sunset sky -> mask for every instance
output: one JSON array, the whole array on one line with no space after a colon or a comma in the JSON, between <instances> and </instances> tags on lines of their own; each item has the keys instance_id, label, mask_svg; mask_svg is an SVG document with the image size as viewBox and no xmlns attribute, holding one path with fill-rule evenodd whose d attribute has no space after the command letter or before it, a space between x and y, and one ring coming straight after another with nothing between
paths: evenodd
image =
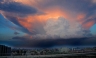
<instances>
[{"instance_id":1,"label":"sunset sky","mask_svg":"<svg viewBox=\"0 0 96 58\"><path fill-rule=\"evenodd\" d=\"M8 45L14 47L48 47L61 46L65 45L70 46L96 46L96 0L0 0L0 44Z\"/></svg>"}]
</instances>

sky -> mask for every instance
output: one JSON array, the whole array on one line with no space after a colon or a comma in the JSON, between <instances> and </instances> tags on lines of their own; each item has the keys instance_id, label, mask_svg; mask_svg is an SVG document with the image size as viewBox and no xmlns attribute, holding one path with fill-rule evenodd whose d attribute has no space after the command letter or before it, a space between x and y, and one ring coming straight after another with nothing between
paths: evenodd
<instances>
[{"instance_id":1,"label":"sky","mask_svg":"<svg viewBox=\"0 0 96 58\"><path fill-rule=\"evenodd\" d=\"M96 11L96 0L0 0L0 44L7 45L14 47L26 47L24 48L31 47L46 47L63 46L65 45L70 46L96 46Z\"/></svg>"}]
</instances>

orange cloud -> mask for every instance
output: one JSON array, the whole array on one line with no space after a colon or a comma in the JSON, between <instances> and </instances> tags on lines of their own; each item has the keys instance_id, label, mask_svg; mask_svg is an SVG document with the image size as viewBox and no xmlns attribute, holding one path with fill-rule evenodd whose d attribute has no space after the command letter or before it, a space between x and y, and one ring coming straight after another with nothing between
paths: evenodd
<instances>
[{"instance_id":1,"label":"orange cloud","mask_svg":"<svg viewBox=\"0 0 96 58\"><path fill-rule=\"evenodd\" d=\"M15 2L19 2L24 4L32 6L36 4L37 2L34 0L14 0Z\"/></svg>"},{"instance_id":2,"label":"orange cloud","mask_svg":"<svg viewBox=\"0 0 96 58\"><path fill-rule=\"evenodd\" d=\"M33 19L29 17L25 18L18 18L19 23L24 27L28 29L30 31L31 28L32 30L32 25Z\"/></svg>"},{"instance_id":3,"label":"orange cloud","mask_svg":"<svg viewBox=\"0 0 96 58\"><path fill-rule=\"evenodd\" d=\"M67 15L70 15L65 12L65 14L63 10L63 13L60 9L56 8L58 9L53 10L55 9L47 10L45 10L45 13L47 14L41 15L30 15L24 18L18 18L19 23L29 30L30 31L32 32L32 30L36 25L38 23L42 25L44 25L49 18L55 18L56 19L61 16L61 17L65 17L63 18L67 19L71 17Z\"/></svg>"},{"instance_id":4,"label":"orange cloud","mask_svg":"<svg viewBox=\"0 0 96 58\"><path fill-rule=\"evenodd\" d=\"M82 13L81 13L77 15L77 21L78 21L82 24L83 23L86 16L86 14Z\"/></svg>"},{"instance_id":5,"label":"orange cloud","mask_svg":"<svg viewBox=\"0 0 96 58\"><path fill-rule=\"evenodd\" d=\"M85 16L86 18L86 14L82 13L76 15L75 13L76 16L75 17L73 13L72 15L69 11L65 11L63 8L63 10L57 6L52 7L45 9L47 8L43 9L45 8L41 9L43 8L39 6L42 6L39 4L44 2L42 1L47 2L44 0L15 0L16 2L20 2L24 4L28 4L27 5L36 7L37 9L45 13L46 14L40 15L36 14L38 15L30 15L25 18L21 19L23 18L19 18L18 20L20 23L22 25L30 31L31 30L32 32L32 29L37 25L35 25L37 22L43 25L44 25L49 18L55 18L56 19L61 16L62 17L63 17L68 20L72 23L75 24L72 22L76 21L80 21L78 22L82 24L84 21ZM94 21L90 21L92 22L89 22L83 25L84 28L90 28L94 23Z\"/></svg>"},{"instance_id":6,"label":"orange cloud","mask_svg":"<svg viewBox=\"0 0 96 58\"><path fill-rule=\"evenodd\" d=\"M95 21L93 20L89 22L88 22L82 26L85 28L88 29L95 24Z\"/></svg>"}]
</instances>

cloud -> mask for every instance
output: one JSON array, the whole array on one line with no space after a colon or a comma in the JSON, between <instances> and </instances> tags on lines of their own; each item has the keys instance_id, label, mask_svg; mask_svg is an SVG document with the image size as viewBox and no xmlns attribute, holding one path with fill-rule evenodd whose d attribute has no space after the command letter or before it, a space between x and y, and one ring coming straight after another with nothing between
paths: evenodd
<instances>
[{"instance_id":1,"label":"cloud","mask_svg":"<svg viewBox=\"0 0 96 58\"><path fill-rule=\"evenodd\" d=\"M21 34L18 32L14 32L15 35Z\"/></svg>"},{"instance_id":2,"label":"cloud","mask_svg":"<svg viewBox=\"0 0 96 58\"><path fill-rule=\"evenodd\" d=\"M18 22L17 17L5 15L7 16L5 17L15 24L21 27L24 27Z\"/></svg>"},{"instance_id":3,"label":"cloud","mask_svg":"<svg viewBox=\"0 0 96 58\"><path fill-rule=\"evenodd\" d=\"M21 31L26 33L31 34L27 29L19 26L15 24L3 17L4 16L0 14L0 25L5 26L3 27L7 27L13 30L16 30Z\"/></svg>"},{"instance_id":4,"label":"cloud","mask_svg":"<svg viewBox=\"0 0 96 58\"><path fill-rule=\"evenodd\" d=\"M5 0L0 0L0 2L3 2Z\"/></svg>"},{"instance_id":5,"label":"cloud","mask_svg":"<svg viewBox=\"0 0 96 58\"><path fill-rule=\"evenodd\" d=\"M93 3L96 3L96 0L92 0Z\"/></svg>"},{"instance_id":6,"label":"cloud","mask_svg":"<svg viewBox=\"0 0 96 58\"><path fill-rule=\"evenodd\" d=\"M8 19L7 23L6 21L1 19L0 22L0 28L3 25L8 27L12 29L18 30L23 32L28 33L28 34L22 37L13 37L11 40L7 41L0 41L0 44L3 43L14 46L15 47L51 47L65 45L71 46L88 45L95 45L96 47L96 37L93 37L91 33L90 35L90 31L89 28L96 23L96 4L95 0L62 0L0 0L0 12ZM39 9L41 12L37 13ZM16 31L15 34L17 34ZM18 2L13 2L16 1ZM36 14L38 15L35 15ZM41 15L42 14L44 15ZM49 19L50 18L52 19ZM12 40L14 41L11 41Z\"/></svg>"},{"instance_id":7,"label":"cloud","mask_svg":"<svg viewBox=\"0 0 96 58\"><path fill-rule=\"evenodd\" d=\"M24 15L29 14L33 14L37 13L37 10L33 7L25 5L21 3L12 1L13 0L7 1L8 0L3 0L1 1L0 2L0 10L7 12L9 12L17 14L26 14Z\"/></svg>"},{"instance_id":8,"label":"cloud","mask_svg":"<svg viewBox=\"0 0 96 58\"><path fill-rule=\"evenodd\" d=\"M1 43L6 44L14 47L18 47L21 48L19 47L24 48L34 48L32 47L36 48L34 47L43 48L47 48L52 47L56 46L54 47L59 46L87 46L85 45L89 46L92 45L90 46L95 46L96 45L96 41L95 37L87 37L79 38L75 38L71 39L73 38L69 39L60 39L62 38L54 39L49 38L51 39L31 39L29 40L28 38L20 37L14 37L12 38L16 41L0 41L0 44L3 44ZM92 38L93 38L93 39L92 40ZM18 41L17 42L17 40L18 40ZM22 40L23 40L23 41L22 42ZM90 42L90 40L91 40L91 41Z\"/></svg>"},{"instance_id":9,"label":"cloud","mask_svg":"<svg viewBox=\"0 0 96 58\"><path fill-rule=\"evenodd\" d=\"M87 37L91 37L93 35L89 32L91 31L88 29L83 28L82 25L77 22L69 23L71 22L66 19L62 17L57 17L59 18L50 18L46 21L45 25L42 26L42 28L40 28L41 26L39 23L40 26L36 28L35 26L32 30L34 30L34 34L31 34L27 36L28 38L29 40L29 38L32 39L51 39L49 38L53 39L57 39L60 38L64 39L77 38Z\"/></svg>"},{"instance_id":10,"label":"cloud","mask_svg":"<svg viewBox=\"0 0 96 58\"><path fill-rule=\"evenodd\" d=\"M47 35L57 38L56 37L60 37L60 38L79 38L79 37L86 37L90 35L91 36L90 31L89 30L85 30L84 28L82 28L82 26L79 23L76 22L74 22L74 24L70 24L70 22L65 19L63 17L59 17L57 20L52 18L52 19L49 19L44 27L45 30ZM57 36L55 37L55 36Z\"/></svg>"},{"instance_id":11,"label":"cloud","mask_svg":"<svg viewBox=\"0 0 96 58\"><path fill-rule=\"evenodd\" d=\"M18 40L25 40L27 38L21 37L14 37L11 39Z\"/></svg>"},{"instance_id":12,"label":"cloud","mask_svg":"<svg viewBox=\"0 0 96 58\"><path fill-rule=\"evenodd\" d=\"M24 0L24 3L23 0L17 0L20 2L14 2L10 0L10 2L5 2L8 0L4 0L6 1L3 3L2 2L0 8L1 6L1 10L5 10L2 12L4 12L4 16L6 17L15 24L23 27L26 28L31 32L33 32L33 28L36 32L37 33L42 33L43 31L45 32L42 27L45 23L46 24L47 19L51 17L56 18L54 17L64 16L62 17L66 18L71 21L78 21L79 18L79 22L77 23L82 22L82 26L84 25L85 28L89 28L95 23L93 22L90 24L91 20L89 21L89 17L94 20L91 21L95 21L96 21L93 17L91 17L92 15L93 16L95 17L95 12L96 13L95 11L96 7L95 9L96 4L95 6L92 2L89 1L91 0L85 1L87 0L79 0L81 1L74 0L70 1L64 0L51 0L53 1L49 0L48 1L46 0L40 0L42 1L37 0L36 1L26 0L28 1ZM30 17L27 17L26 16L28 16L25 14L33 14L37 13L38 12L37 10L38 9L38 10L45 11L43 12L47 14L41 15L30 15ZM23 16L23 17L27 19L22 19L19 20L16 18L21 17ZM26 2L28 2L31 1L30 3L31 3L29 7L29 4ZM11 16L7 16L10 14L11 12ZM15 8L12 6L16 6ZM5 7L2 8L2 6L3 6ZM33 13L32 10L34 10L34 11ZM35 13L35 10L37 11ZM13 14L14 12L15 14L15 15ZM82 12L83 14L83 15L81 14ZM40 31L41 29L42 31L42 32ZM37 9L36 9L34 8L37 8ZM18 7L19 6L21 7ZM10 9L7 9L8 8ZM89 25L91 26L88 26Z\"/></svg>"},{"instance_id":13,"label":"cloud","mask_svg":"<svg viewBox=\"0 0 96 58\"><path fill-rule=\"evenodd\" d=\"M72 0L72 1L69 1L69 0L53 0L51 1L51 0L40 0L40 1L38 0L34 1L37 2L38 1L38 3L37 4L35 3L36 6L37 6L37 8L41 8L43 11L48 12L50 10L52 11L53 10L55 14L56 12L62 11L62 13L59 14L62 14L62 16L65 16L65 15L63 15L62 13L64 13L67 12L67 14L70 14L66 16L71 17L70 20L77 20L77 18L76 17L78 17L78 15L82 13L84 14L84 16L82 15L82 17L80 18L79 22L81 22L86 24L88 22L87 20L89 20L89 17L91 17L91 19L94 19L94 21L96 21L96 19L94 19L94 17L96 18L95 14L96 15L96 4L94 3L93 2L95 2L96 0ZM53 9L56 9L56 10ZM58 11L55 11L58 10ZM90 26L89 26L90 29ZM92 2L92 1L94 1ZM92 17L92 16L94 16ZM82 18L82 17L84 17ZM62 10L63 10L63 11ZM92 26L92 25L91 25ZM86 28L86 27L85 28Z\"/></svg>"}]
</instances>

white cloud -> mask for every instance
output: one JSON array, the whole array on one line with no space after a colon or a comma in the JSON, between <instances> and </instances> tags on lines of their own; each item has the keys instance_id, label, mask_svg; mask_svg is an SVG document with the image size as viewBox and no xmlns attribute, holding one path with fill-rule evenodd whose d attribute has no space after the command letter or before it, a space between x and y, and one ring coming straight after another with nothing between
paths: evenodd
<instances>
[{"instance_id":1,"label":"white cloud","mask_svg":"<svg viewBox=\"0 0 96 58\"><path fill-rule=\"evenodd\" d=\"M49 19L44 27L45 30L47 35L54 37L53 38L57 37L64 38L72 38L85 37L85 35L91 34L90 33L89 31L88 33L88 29L86 33L85 31L79 23L75 22L73 26L71 23L68 23L70 22L65 19L61 17L60 16L57 20L55 19Z\"/></svg>"},{"instance_id":2,"label":"white cloud","mask_svg":"<svg viewBox=\"0 0 96 58\"><path fill-rule=\"evenodd\" d=\"M80 24L77 22L71 23L67 20L62 17L57 18L59 19L53 19L55 18L48 19L48 20L44 26L44 30L41 30L45 32L43 33L39 32L39 34L36 34L28 36L29 37L31 38L29 39L56 39L61 38L66 39L75 38L79 38L91 36L91 34L89 30L84 30L86 29L82 28L81 24ZM43 29L43 28L42 27L42 29ZM39 29L39 31L40 31L40 30Z\"/></svg>"}]
</instances>

